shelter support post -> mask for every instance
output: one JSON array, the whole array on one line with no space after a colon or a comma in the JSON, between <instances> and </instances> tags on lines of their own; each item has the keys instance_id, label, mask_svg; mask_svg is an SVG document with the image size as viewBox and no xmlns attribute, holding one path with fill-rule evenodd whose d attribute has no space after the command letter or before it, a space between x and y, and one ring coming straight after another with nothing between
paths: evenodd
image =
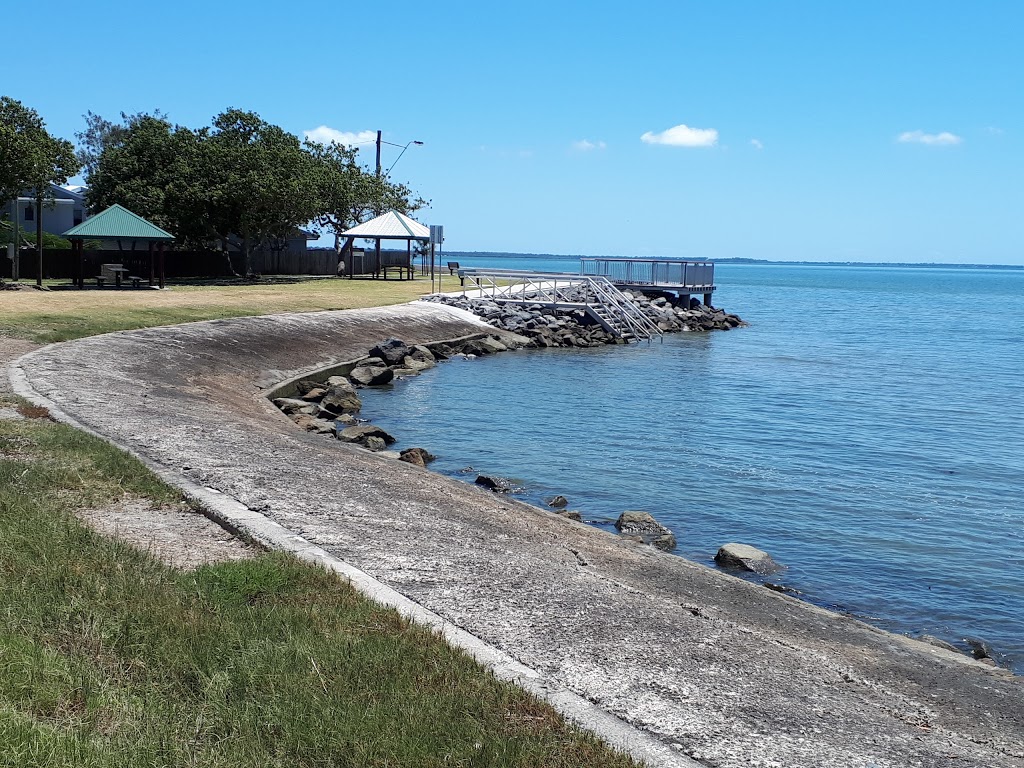
<instances>
[{"instance_id":1,"label":"shelter support post","mask_svg":"<svg viewBox=\"0 0 1024 768\"><path fill-rule=\"evenodd\" d=\"M148 247L149 255L149 278L148 283L151 288L153 286L155 277L155 262L154 243L150 242Z\"/></svg>"},{"instance_id":2,"label":"shelter support post","mask_svg":"<svg viewBox=\"0 0 1024 768\"><path fill-rule=\"evenodd\" d=\"M164 290L165 284L165 244L161 241L158 246L159 274L159 288Z\"/></svg>"}]
</instances>

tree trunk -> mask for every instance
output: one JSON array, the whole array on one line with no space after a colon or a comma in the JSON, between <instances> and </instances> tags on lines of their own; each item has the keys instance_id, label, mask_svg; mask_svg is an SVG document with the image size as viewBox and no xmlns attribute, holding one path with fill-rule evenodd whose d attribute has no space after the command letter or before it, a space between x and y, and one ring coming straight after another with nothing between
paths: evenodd
<instances>
[{"instance_id":1,"label":"tree trunk","mask_svg":"<svg viewBox=\"0 0 1024 768\"><path fill-rule=\"evenodd\" d=\"M244 266L244 274L247 278L252 276L251 261L251 247L250 232L248 226L243 226L243 244Z\"/></svg>"}]
</instances>

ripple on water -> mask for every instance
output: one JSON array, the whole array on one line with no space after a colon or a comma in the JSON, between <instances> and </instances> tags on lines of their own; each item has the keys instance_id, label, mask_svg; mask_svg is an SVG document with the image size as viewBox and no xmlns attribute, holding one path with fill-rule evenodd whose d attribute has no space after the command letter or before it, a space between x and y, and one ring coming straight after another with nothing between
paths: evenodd
<instances>
[{"instance_id":1,"label":"ripple on water","mask_svg":"<svg viewBox=\"0 0 1024 768\"><path fill-rule=\"evenodd\" d=\"M951 320L936 286L955 283L960 294L985 296L987 315L1007 327L1024 326L1024 273L1004 273L996 279L984 271L879 270L866 268L720 267L721 303L753 322L750 328L717 334L681 334L648 346L518 352L470 361L455 360L395 387L365 394L364 414L400 438L400 446L422 445L440 456L433 468L454 475L468 464L483 472L521 478L532 501L560 492L589 518L612 519L625 508L650 510L679 533L680 553L706 563L725 541L740 540L765 548L788 567L784 580L816 602L845 609L889 629L915 634L925 632L956 641L968 635L984 637L1019 671L1024 671L1024 479L1024 349L1018 336Z\"/></svg>"}]
</instances>

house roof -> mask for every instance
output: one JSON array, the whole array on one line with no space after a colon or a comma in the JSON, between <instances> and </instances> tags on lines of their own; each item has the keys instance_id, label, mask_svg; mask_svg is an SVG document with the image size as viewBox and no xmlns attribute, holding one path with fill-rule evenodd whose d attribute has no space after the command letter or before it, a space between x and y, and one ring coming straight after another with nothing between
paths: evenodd
<instances>
[{"instance_id":1,"label":"house roof","mask_svg":"<svg viewBox=\"0 0 1024 768\"><path fill-rule=\"evenodd\" d=\"M363 223L340 234L345 237L376 239L429 239L430 231L428 227L396 211L391 211L368 221Z\"/></svg>"},{"instance_id":2,"label":"house roof","mask_svg":"<svg viewBox=\"0 0 1024 768\"><path fill-rule=\"evenodd\" d=\"M115 204L102 212L89 218L82 223L64 232L62 236L66 238L119 239L153 241L172 241L174 236L157 227L138 215L119 205Z\"/></svg>"}]
</instances>

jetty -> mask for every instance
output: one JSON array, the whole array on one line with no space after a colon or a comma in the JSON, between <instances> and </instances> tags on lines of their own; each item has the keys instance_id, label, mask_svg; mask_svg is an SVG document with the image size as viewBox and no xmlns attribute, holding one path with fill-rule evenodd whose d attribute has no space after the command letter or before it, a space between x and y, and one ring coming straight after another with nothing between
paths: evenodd
<instances>
[{"instance_id":1,"label":"jetty","mask_svg":"<svg viewBox=\"0 0 1024 768\"><path fill-rule=\"evenodd\" d=\"M673 292L678 294L688 302L691 294L703 295L703 304L710 306L713 292L717 289L714 282L714 263L709 261L686 261L671 259L602 258L581 258L581 274L589 276L602 276L618 287L632 287Z\"/></svg>"},{"instance_id":2,"label":"jetty","mask_svg":"<svg viewBox=\"0 0 1024 768\"><path fill-rule=\"evenodd\" d=\"M604 276L512 270L461 268L458 273L462 281L462 294L472 298L486 298L496 303L530 306L537 305L565 311L579 310L585 312L609 332L626 342L645 340L649 342L653 337L663 338L659 327L639 309L635 303Z\"/></svg>"}]
</instances>

